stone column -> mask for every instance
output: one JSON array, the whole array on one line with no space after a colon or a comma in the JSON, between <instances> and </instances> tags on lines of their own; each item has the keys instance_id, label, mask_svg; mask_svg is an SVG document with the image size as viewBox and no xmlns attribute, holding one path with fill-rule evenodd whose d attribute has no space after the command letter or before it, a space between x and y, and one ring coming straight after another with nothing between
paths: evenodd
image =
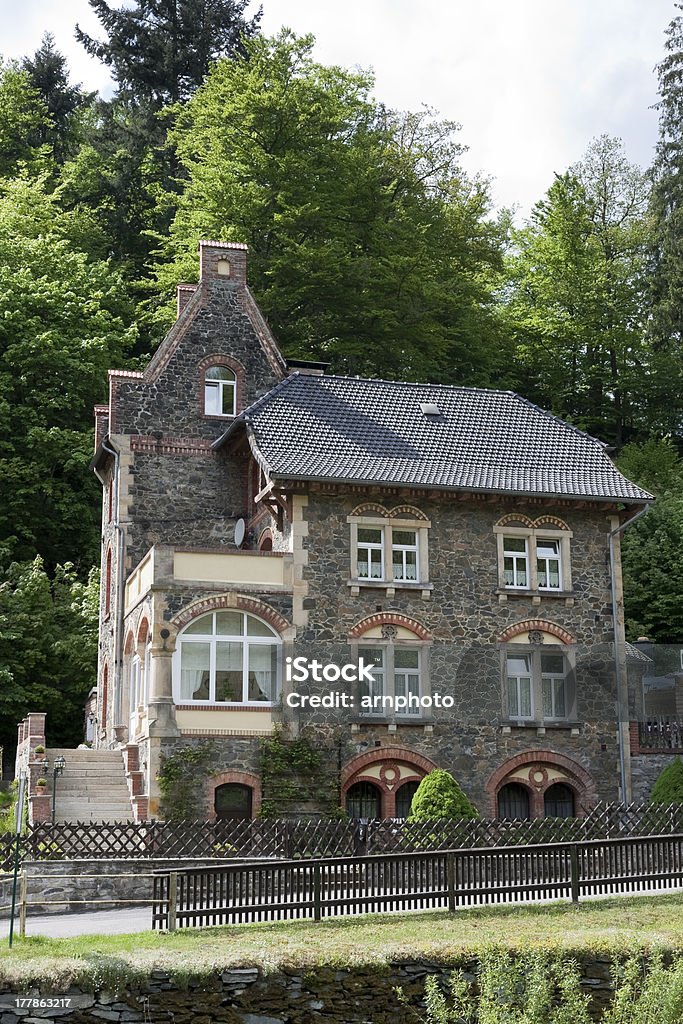
<instances>
[{"instance_id":1,"label":"stone column","mask_svg":"<svg viewBox=\"0 0 683 1024\"><path fill-rule=\"evenodd\" d=\"M179 735L176 720L172 689L172 658L173 652L168 648L166 640L152 643L151 653L149 702L148 709L148 735L156 737L170 737Z\"/></svg>"}]
</instances>

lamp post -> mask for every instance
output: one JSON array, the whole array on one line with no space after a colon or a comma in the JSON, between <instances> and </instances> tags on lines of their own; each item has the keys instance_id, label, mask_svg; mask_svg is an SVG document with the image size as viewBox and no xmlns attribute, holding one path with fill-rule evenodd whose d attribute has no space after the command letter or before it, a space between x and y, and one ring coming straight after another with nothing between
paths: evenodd
<instances>
[{"instance_id":1,"label":"lamp post","mask_svg":"<svg viewBox=\"0 0 683 1024\"><path fill-rule=\"evenodd\" d=\"M52 823L55 824L56 789L58 775L61 776L66 765L66 761L64 755L59 755L54 759L53 770L53 782L52 805Z\"/></svg>"}]
</instances>

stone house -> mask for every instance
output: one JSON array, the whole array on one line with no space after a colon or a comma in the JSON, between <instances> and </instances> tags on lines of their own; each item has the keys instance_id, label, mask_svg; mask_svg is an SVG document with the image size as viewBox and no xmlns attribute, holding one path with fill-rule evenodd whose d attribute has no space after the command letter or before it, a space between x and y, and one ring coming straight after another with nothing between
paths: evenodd
<instances>
[{"instance_id":1,"label":"stone house","mask_svg":"<svg viewBox=\"0 0 683 1024\"><path fill-rule=\"evenodd\" d=\"M161 759L182 747L212 741L212 767L196 817L257 815L262 801L262 742L279 723L286 737L306 736L326 765L328 788L314 781L298 803L290 797L271 809L280 814L329 810L340 802L356 817L403 816L420 779L435 766L449 769L484 815L581 814L594 800L630 797L629 699L623 637L619 540L622 529L652 498L618 473L602 444L511 392L331 376L322 364L286 362L248 289L245 245L200 242L200 283L178 287L178 319L143 373L111 370L109 403L96 408L95 471L103 486L102 583L96 746L124 748L137 818L160 815L157 773Z\"/></svg>"}]
</instances>

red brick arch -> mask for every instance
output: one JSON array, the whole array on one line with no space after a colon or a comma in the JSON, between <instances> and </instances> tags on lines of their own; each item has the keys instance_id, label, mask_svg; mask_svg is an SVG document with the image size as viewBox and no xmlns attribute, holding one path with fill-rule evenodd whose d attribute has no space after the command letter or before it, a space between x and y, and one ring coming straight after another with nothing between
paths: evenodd
<instances>
[{"instance_id":1,"label":"red brick arch","mask_svg":"<svg viewBox=\"0 0 683 1024\"><path fill-rule=\"evenodd\" d=\"M398 612L379 612L360 620L349 632L349 638L357 638L362 636L369 630L379 625L389 624L403 627L411 631L421 640L427 640L431 638L430 632L416 620Z\"/></svg>"},{"instance_id":2,"label":"red brick arch","mask_svg":"<svg viewBox=\"0 0 683 1024\"><path fill-rule=\"evenodd\" d=\"M280 634L290 627L289 622L278 612L268 604L258 599L237 594L224 594L197 600L193 602L171 619L170 623L178 631L195 618L212 611L225 609L246 611L266 621Z\"/></svg>"},{"instance_id":3,"label":"red brick arch","mask_svg":"<svg viewBox=\"0 0 683 1024\"><path fill-rule=\"evenodd\" d=\"M438 767L431 759L406 747L393 745L374 748L353 758L341 770L341 781L342 801L344 801L348 790L355 782L359 781L364 769L372 765L385 764L392 765L398 762L410 765L414 772L401 780L401 784L412 781L418 781ZM373 785L377 786L382 795L382 816L388 818L395 816L396 789L388 787L384 778L372 780Z\"/></svg>"},{"instance_id":4,"label":"red brick arch","mask_svg":"<svg viewBox=\"0 0 683 1024\"><path fill-rule=\"evenodd\" d=\"M552 635L565 644L573 644L577 642L573 635L563 628L554 623L538 619L528 619L513 624L506 629L498 638L499 642L504 643L523 633L533 631L540 631Z\"/></svg>"},{"instance_id":5,"label":"red brick arch","mask_svg":"<svg viewBox=\"0 0 683 1024\"><path fill-rule=\"evenodd\" d=\"M246 374L245 369L241 362L230 356L218 352L205 357L199 364L198 369L199 378L198 383L198 396L200 412L203 417L215 420L217 417L205 414L205 404L204 386L206 371L213 366L224 366L235 373L235 416L245 407L245 384Z\"/></svg>"},{"instance_id":6,"label":"red brick arch","mask_svg":"<svg viewBox=\"0 0 683 1024\"><path fill-rule=\"evenodd\" d=\"M548 749L527 750L509 758L492 772L484 788L489 798L489 813L494 819L497 815L497 796L502 786L511 781L518 782L530 791L530 807L534 817L543 817L543 801L545 790L559 780L548 780L547 769L551 768L562 772L565 781L575 793L577 816L582 817L595 801L597 797L596 785L588 771L577 762L567 756ZM544 777L543 782L539 784L528 783L524 780L509 778L515 771L527 765L532 766L537 765Z\"/></svg>"},{"instance_id":7,"label":"red brick arch","mask_svg":"<svg viewBox=\"0 0 683 1024\"><path fill-rule=\"evenodd\" d=\"M239 784L248 786L252 791L252 817L256 818L260 812L262 801L262 787L260 777L254 773L239 771L223 771L212 776L208 779L206 787L207 807L207 820L215 820L216 816L214 805L216 788L225 784Z\"/></svg>"}]
</instances>

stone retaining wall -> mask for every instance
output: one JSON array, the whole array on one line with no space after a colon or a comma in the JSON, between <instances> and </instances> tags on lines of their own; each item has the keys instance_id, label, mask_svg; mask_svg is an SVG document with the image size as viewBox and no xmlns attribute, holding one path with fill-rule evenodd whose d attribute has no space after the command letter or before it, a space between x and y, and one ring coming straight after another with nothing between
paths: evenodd
<instances>
[{"instance_id":1,"label":"stone retaining wall","mask_svg":"<svg viewBox=\"0 0 683 1024\"><path fill-rule=\"evenodd\" d=\"M27 900L29 904L28 915L116 909L114 904L94 903L86 907L76 901L126 900L131 905L148 905L152 898L152 872L156 870L193 868L205 865L216 867L237 862L233 859L192 861L179 859L133 860L85 860L23 861L27 876ZM11 903L12 876L0 877L0 907L7 907ZM4 909L0 911L0 918L9 918L9 910ZM65 901L54 904L46 901Z\"/></svg>"},{"instance_id":2,"label":"stone retaining wall","mask_svg":"<svg viewBox=\"0 0 683 1024\"><path fill-rule=\"evenodd\" d=\"M49 1020L60 1020L68 1024L109 1021L115 1024L171 1021L175 1024L309 1024L405 1024L409 1011L397 1003L394 987L400 985L414 1007L419 1008L427 975L436 974L445 980L451 968L432 961L409 961L376 968L339 969L326 967L310 971L299 969L264 976L255 968L230 968L183 990L163 970L152 971L148 982L139 988L116 994L101 991L94 995L73 987L63 994L71 1000L71 1007L16 1008L16 995L5 983L0 986L0 1024L32 1024ZM582 988L592 996L592 1011L596 1017L607 1004L611 995L610 958L587 953L582 963ZM470 974L476 969L476 961L470 959L462 964ZM41 991L34 989L19 995L40 998Z\"/></svg>"}]
</instances>

